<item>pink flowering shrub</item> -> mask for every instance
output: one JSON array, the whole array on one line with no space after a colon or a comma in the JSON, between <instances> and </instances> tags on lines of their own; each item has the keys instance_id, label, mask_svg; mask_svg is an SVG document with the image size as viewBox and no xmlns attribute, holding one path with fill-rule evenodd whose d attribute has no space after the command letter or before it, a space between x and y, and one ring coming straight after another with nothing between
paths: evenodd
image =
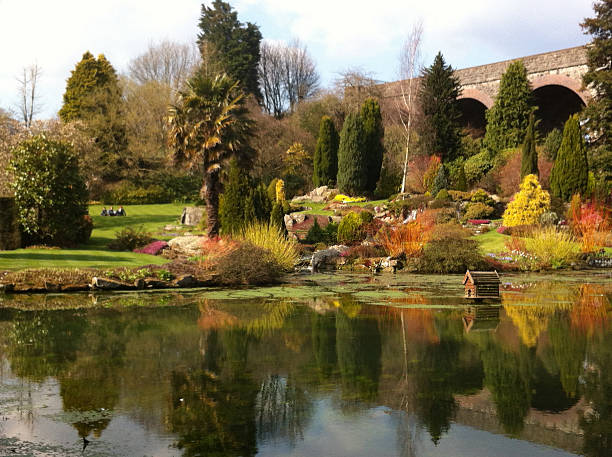
<instances>
[{"instance_id":1,"label":"pink flowering shrub","mask_svg":"<svg viewBox=\"0 0 612 457\"><path fill-rule=\"evenodd\" d=\"M133 252L137 253L153 255L157 255L164 249L168 247L168 243L164 241L154 241L141 248L135 249L134 248Z\"/></svg>"}]
</instances>

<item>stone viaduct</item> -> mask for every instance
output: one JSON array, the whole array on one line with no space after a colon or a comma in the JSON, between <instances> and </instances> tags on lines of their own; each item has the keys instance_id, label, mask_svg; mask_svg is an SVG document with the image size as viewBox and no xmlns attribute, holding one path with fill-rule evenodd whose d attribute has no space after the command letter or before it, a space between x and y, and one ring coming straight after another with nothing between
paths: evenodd
<instances>
[{"instance_id":1,"label":"stone viaduct","mask_svg":"<svg viewBox=\"0 0 612 457\"><path fill-rule=\"evenodd\" d=\"M540 120L540 130L545 133L556 127L560 128L570 115L578 111L589 102L592 94L582 87L582 77L587 71L586 45L571 48L457 70L454 72L461 82L462 92L460 99L460 106L462 113L462 124L476 135L483 134L486 123L485 111L492 106L498 91L501 77L510 63L517 60L522 60L527 70L529 80L532 86L535 104L538 108L537 115ZM387 99L394 99L401 94L401 81L384 84L383 97Z\"/></svg>"}]
</instances>

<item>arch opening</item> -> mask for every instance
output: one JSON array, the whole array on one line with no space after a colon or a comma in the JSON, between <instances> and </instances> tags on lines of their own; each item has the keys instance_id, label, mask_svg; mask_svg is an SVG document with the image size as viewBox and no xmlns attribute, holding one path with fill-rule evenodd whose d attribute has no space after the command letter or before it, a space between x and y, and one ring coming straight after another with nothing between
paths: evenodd
<instances>
[{"instance_id":1,"label":"arch opening","mask_svg":"<svg viewBox=\"0 0 612 457\"><path fill-rule=\"evenodd\" d=\"M474 138L480 138L484 136L486 127L486 119L485 115L487 108L482 102L473 98L462 98L458 100L459 109L461 114L459 121L461 126L468 134Z\"/></svg>"},{"instance_id":2,"label":"arch opening","mask_svg":"<svg viewBox=\"0 0 612 457\"><path fill-rule=\"evenodd\" d=\"M567 119L572 115L582 110L585 104L580 96L572 90L566 87L559 85L545 85L537 88L533 91L534 103L538 108L536 112L536 117L540 120L538 128L539 132L542 136L546 135L555 128L562 130Z\"/></svg>"}]
</instances>

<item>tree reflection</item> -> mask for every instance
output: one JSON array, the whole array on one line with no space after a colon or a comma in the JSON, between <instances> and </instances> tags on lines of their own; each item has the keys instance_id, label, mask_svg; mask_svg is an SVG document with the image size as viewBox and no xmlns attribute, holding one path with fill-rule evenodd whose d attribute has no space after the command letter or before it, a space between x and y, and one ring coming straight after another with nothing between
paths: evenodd
<instances>
[{"instance_id":1,"label":"tree reflection","mask_svg":"<svg viewBox=\"0 0 612 457\"><path fill-rule=\"evenodd\" d=\"M315 313L312 318L312 334L313 350L319 374L322 379L329 379L336 368L337 364L336 345L336 317L335 313L331 313L322 315Z\"/></svg>"}]
</instances>

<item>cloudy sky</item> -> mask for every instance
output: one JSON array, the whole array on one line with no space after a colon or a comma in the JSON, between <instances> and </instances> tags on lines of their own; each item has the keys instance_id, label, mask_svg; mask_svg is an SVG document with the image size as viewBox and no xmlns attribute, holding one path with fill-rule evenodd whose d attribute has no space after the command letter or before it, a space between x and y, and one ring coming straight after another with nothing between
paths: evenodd
<instances>
[{"instance_id":1,"label":"cloudy sky","mask_svg":"<svg viewBox=\"0 0 612 457\"><path fill-rule=\"evenodd\" d=\"M372 72L377 79L388 81L396 79L398 55L403 41L415 22L422 21L424 30L422 51L424 64L429 64L439 49L454 68L461 68L580 45L588 41L578 25L584 17L592 16L592 0L375 0L231 0L242 22L250 21L258 25L265 39L288 41L296 37L306 44L318 67L323 83L329 86L340 71L353 67ZM66 79L84 52L89 49L94 55L104 53L119 72L125 71L130 60L145 51L149 43L165 39L181 42L195 41L202 0L0 0L0 108L15 108L17 99L17 78L24 67L37 63L42 69L40 98L45 108L39 117L53 117L60 107Z\"/></svg>"}]
</instances>

